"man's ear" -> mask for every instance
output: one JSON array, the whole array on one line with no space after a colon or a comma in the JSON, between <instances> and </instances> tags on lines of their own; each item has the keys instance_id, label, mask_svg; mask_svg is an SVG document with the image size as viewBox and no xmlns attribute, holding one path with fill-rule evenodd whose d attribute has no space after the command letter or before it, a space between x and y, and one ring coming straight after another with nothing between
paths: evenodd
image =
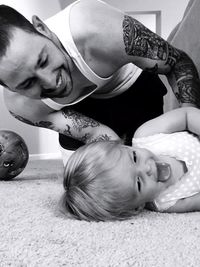
<instances>
[{"instance_id":1,"label":"man's ear","mask_svg":"<svg viewBox=\"0 0 200 267\"><path fill-rule=\"evenodd\" d=\"M46 36L46 37L51 38L51 33L50 29L46 26L46 24L42 22L39 18L40 17L34 16L32 18L32 22L35 29L40 33Z\"/></svg>"}]
</instances>

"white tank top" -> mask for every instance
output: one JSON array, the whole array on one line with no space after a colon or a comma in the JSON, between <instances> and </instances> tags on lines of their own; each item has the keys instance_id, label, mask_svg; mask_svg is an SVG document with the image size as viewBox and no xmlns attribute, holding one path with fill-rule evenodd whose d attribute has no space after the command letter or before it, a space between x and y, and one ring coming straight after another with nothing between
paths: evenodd
<instances>
[{"instance_id":1,"label":"white tank top","mask_svg":"<svg viewBox=\"0 0 200 267\"><path fill-rule=\"evenodd\" d=\"M112 75L106 78L103 78L98 75L88 66L79 52L73 40L72 35L70 29L70 12L73 6L80 2L79 0L70 5L66 8L52 17L46 20L45 23L50 29L51 31L55 33L71 58L77 67L86 78L90 81L96 85L94 90L80 97L74 101L70 103L64 104L60 104L48 98L46 99L42 99L43 102L55 110L59 110L66 106L70 106L79 102L90 95L94 98L110 98L120 94L128 89L136 80L143 70L131 63L125 65L117 71ZM105 87L111 92L107 93L102 93L98 90ZM100 1L104 4L104 2Z\"/></svg>"}]
</instances>

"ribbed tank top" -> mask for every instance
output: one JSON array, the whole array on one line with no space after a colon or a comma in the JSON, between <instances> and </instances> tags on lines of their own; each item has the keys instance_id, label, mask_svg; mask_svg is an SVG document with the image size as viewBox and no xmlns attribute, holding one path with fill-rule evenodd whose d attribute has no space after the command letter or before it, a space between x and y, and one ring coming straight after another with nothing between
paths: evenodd
<instances>
[{"instance_id":1,"label":"ribbed tank top","mask_svg":"<svg viewBox=\"0 0 200 267\"><path fill-rule=\"evenodd\" d=\"M60 104L48 98L46 99L42 99L43 102L55 110L59 110L66 106L70 106L79 102L90 95L94 98L100 98L104 99L113 97L118 95L129 89L131 85L135 82L139 75L141 74L142 70L133 64L131 63L127 64L122 67L112 75L106 78L101 77L94 72L87 64L84 60L82 56L79 52L74 42L70 28L70 12L74 5L78 4L81 1L79 0L70 5L60 12L45 21L45 24L49 27L51 31L55 33L71 58L77 67L84 76L90 81L96 85L95 89L78 98L74 101L70 103L64 104ZM102 93L100 89L102 89L105 87L108 89L109 93ZM104 2L100 1L102 4L106 4Z\"/></svg>"}]
</instances>

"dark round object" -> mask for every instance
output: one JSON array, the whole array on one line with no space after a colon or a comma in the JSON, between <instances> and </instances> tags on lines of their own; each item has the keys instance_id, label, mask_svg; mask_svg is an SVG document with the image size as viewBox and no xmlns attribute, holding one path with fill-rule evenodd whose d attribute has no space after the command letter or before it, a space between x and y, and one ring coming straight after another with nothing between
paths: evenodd
<instances>
[{"instance_id":1,"label":"dark round object","mask_svg":"<svg viewBox=\"0 0 200 267\"><path fill-rule=\"evenodd\" d=\"M22 137L16 133L12 131L8 130L0 130L0 180L11 180L22 172L26 166L29 158L29 152L26 144Z\"/></svg>"}]
</instances>

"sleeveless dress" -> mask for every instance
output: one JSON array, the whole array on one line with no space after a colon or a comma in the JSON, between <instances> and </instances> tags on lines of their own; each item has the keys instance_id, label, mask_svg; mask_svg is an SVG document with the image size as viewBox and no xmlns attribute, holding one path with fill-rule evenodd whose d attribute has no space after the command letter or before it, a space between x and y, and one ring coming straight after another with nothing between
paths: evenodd
<instances>
[{"instance_id":1,"label":"sleeveless dress","mask_svg":"<svg viewBox=\"0 0 200 267\"><path fill-rule=\"evenodd\" d=\"M163 155L173 157L178 160L184 161L187 167L187 171L175 184L170 186L162 192L160 194L153 202L155 207L157 211L164 211L173 206L178 200L192 196L200 192L200 145L199 138L196 136L187 132L178 132L170 134L157 134L152 136L141 138L133 139L132 145L148 149L157 155Z\"/></svg>"}]
</instances>

